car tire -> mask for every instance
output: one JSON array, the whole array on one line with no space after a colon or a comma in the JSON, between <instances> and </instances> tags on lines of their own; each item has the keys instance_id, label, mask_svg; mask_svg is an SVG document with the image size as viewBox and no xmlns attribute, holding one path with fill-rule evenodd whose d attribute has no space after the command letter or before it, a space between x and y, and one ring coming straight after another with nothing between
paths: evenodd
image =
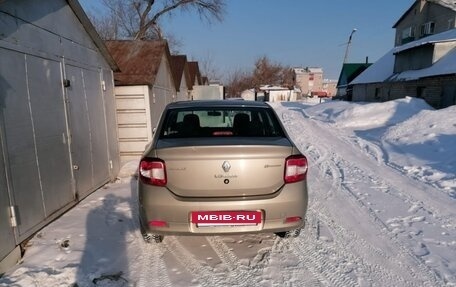
<instances>
[{"instance_id":1,"label":"car tire","mask_svg":"<svg viewBox=\"0 0 456 287\"><path fill-rule=\"evenodd\" d=\"M142 236L145 242L148 243L161 243L163 241L164 237L163 235L153 234L147 233L143 233Z\"/></svg>"},{"instance_id":2,"label":"car tire","mask_svg":"<svg viewBox=\"0 0 456 287\"><path fill-rule=\"evenodd\" d=\"M280 232L276 233L276 235L282 238L295 238L299 236L301 231L301 228L297 228L297 229L290 230L285 232Z\"/></svg>"},{"instance_id":3,"label":"car tire","mask_svg":"<svg viewBox=\"0 0 456 287\"><path fill-rule=\"evenodd\" d=\"M163 240L164 236L162 235L148 233L144 227L140 216L139 219L140 231L144 241L147 243L161 243Z\"/></svg>"}]
</instances>

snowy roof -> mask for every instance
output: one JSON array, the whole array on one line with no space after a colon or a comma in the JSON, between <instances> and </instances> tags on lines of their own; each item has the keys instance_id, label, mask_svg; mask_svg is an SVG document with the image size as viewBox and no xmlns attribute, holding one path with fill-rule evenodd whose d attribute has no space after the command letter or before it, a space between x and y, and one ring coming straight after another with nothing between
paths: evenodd
<instances>
[{"instance_id":1,"label":"snowy roof","mask_svg":"<svg viewBox=\"0 0 456 287\"><path fill-rule=\"evenodd\" d=\"M452 0L426 0L426 2L430 3L434 3L438 5L440 5L449 9L456 11L456 1ZM393 26L393 28L396 28L399 23L406 17L414 7L416 5L416 1L415 1L399 19Z\"/></svg>"},{"instance_id":2,"label":"snowy roof","mask_svg":"<svg viewBox=\"0 0 456 287\"><path fill-rule=\"evenodd\" d=\"M456 1L452 0L426 0L429 2L435 3L456 11Z\"/></svg>"},{"instance_id":3,"label":"snowy roof","mask_svg":"<svg viewBox=\"0 0 456 287\"><path fill-rule=\"evenodd\" d=\"M374 83L390 81L412 80L427 77L456 73L456 48L449 52L430 67L418 70L411 70L396 74L394 74L394 70L395 54L410 49L424 45L452 41L456 41L456 28L448 31L433 35L396 47L391 50L352 81L350 84L361 84Z\"/></svg>"},{"instance_id":4,"label":"snowy roof","mask_svg":"<svg viewBox=\"0 0 456 287\"><path fill-rule=\"evenodd\" d=\"M309 67L308 70L309 72L314 73L323 73L323 69L322 68L314 67Z\"/></svg>"},{"instance_id":5,"label":"snowy roof","mask_svg":"<svg viewBox=\"0 0 456 287\"><path fill-rule=\"evenodd\" d=\"M266 86L261 86L259 89L263 91L272 91L287 90L291 90L288 87L278 86L264 85Z\"/></svg>"},{"instance_id":6,"label":"snowy roof","mask_svg":"<svg viewBox=\"0 0 456 287\"><path fill-rule=\"evenodd\" d=\"M301 73L323 73L323 69L319 67L308 67L304 68L293 68L294 72L298 74Z\"/></svg>"}]
</instances>

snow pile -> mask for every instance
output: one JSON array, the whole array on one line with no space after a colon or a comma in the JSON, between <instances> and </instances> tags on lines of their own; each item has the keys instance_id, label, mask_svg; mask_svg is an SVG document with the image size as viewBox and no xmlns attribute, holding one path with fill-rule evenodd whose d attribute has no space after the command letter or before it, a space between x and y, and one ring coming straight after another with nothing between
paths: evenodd
<instances>
[{"instance_id":1,"label":"snow pile","mask_svg":"<svg viewBox=\"0 0 456 287\"><path fill-rule=\"evenodd\" d=\"M313 118L323 121L328 121L336 123L340 127L344 128L369 129L380 127L389 126L401 122L422 110L428 110L432 109L424 100L409 97L383 103L350 103L346 102L338 103L333 102L307 109L306 113Z\"/></svg>"},{"instance_id":2,"label":"snow pile","mask_svg":"<svg viewBox=\"0 0 456 287\"><path fill-rule=\"evenodd\" d=\"M433 111L434 110L426 110L421 112L407 120L392 127L384 134L382 141L389 152L390 160L403 168L409 175L429 182L447 191L452 197L456 198L456 106L452 106L445 109Z\"/></svg>"},{"instance_id":3,"label":"snow pile","mask_svg":"<svg viewBox=\"0 0 456 287\"><path fill-rule=\"evenodd\" d=\"M454 106L445 109L435 110L422 99L408 97L383 103L367 103L331 102L307 108L305 112L310 118L333 124L353 136L360 137L357 141L361 148L366 148L365 139L373 143L386 154L386 163L412 177L428 183L441 189L452 197L456 198L456 107Z\"/></svg>"}]
</instances>

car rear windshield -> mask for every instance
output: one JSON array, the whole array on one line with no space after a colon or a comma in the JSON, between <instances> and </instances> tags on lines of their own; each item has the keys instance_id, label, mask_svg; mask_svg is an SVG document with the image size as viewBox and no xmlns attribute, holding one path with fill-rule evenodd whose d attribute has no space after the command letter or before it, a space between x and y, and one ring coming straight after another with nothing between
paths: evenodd
<instances>
[{"instance_id":1,"label":"car rear windshield","mask_svg":"<svg viewBox=\"0 0 456 287\"><path fill-rule=\"evenodd\" d=\"M161 128L160 139L171 138L208 137L284 137L284 133L274 112L270 108L238 107L234 108L221 107L213 108L174 109L168 110Z\"/></svg>"}]
</instances>

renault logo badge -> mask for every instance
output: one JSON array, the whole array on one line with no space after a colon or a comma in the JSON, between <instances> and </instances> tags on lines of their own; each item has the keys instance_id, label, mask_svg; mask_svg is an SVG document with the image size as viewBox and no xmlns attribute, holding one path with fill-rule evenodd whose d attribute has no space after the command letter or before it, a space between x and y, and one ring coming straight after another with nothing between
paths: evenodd
<instances>
[{"instance_id":1,"label":"renault logo badge","mask_svg":"<svg viewBox=\"0 0 456 287\"><path fill-rule=\"evenodd\" d=\"M231 166L228 161L224 161L222 165L222 167L225 172L229 172L229 171L231 167Z\"/></svg>"}]
</instances>

